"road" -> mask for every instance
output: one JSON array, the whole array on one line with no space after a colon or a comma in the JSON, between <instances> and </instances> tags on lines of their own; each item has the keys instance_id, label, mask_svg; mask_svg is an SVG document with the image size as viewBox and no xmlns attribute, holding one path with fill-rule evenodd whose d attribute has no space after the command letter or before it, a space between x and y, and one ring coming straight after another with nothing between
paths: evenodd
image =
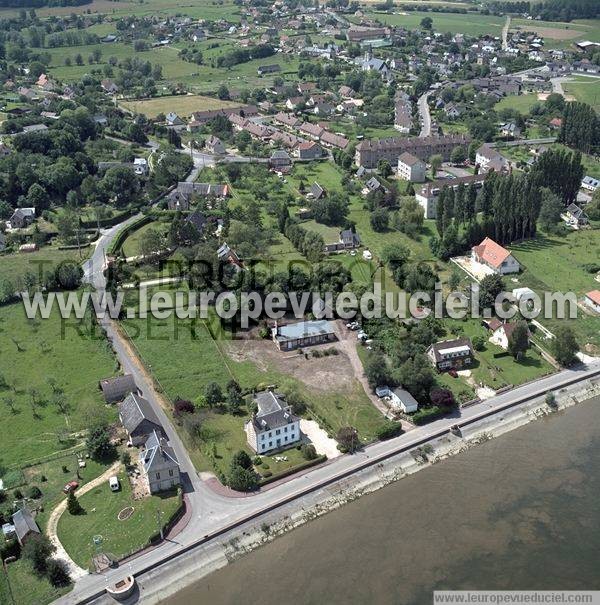
<instances>
[{"instance_id":1,"label":"road","mask_svg":"<svg viewBox=\"0 0 600 605\"><path fill-rule=\"evenodd\" d=\"M419 137L423 138L431 135L431 118L428 103L428 98L432 91L428 91L420 96L418 100L418 107L421 123L421 129Z\"/></svg>"},{"instance_id":2,"label":"road","mask_svg":"<svg viewBox=\"0 0 600 605\"><path fill-rule=\"evenodd\" d=\"M504 51L508 50L509 46L508 45L508 34L511 22L511 17L507 14L505 25L503 26L502 33L502 50Z\"/></svg>"}]
</instances>

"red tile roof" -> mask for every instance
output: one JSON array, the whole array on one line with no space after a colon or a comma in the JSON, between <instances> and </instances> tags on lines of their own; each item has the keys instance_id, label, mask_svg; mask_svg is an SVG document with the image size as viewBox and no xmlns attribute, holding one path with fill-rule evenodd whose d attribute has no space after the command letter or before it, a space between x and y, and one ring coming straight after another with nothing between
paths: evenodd
<instances>
[{"instance_id":1,"label":"red tile roof","mask_svg":"<svg viewBox=\"0 0 600 605\"><path fill-rule=\"evenodd\" d=\"M587 293L586 292L586 297L596 304L600 305L600 290L594 290Z\"/></svg>"},{"instance_id":2,"label":"red tile roof","mask_svg":"<svg viewBox=\"0 0 600 605\"><path fill-rule=\"evenodd\" d=\"M495 268L499 268L505 260L512 254L506 249L487 236L478 246L474 246L472 249L478 257L486 263Z\"/></svg>"}]
</instances>

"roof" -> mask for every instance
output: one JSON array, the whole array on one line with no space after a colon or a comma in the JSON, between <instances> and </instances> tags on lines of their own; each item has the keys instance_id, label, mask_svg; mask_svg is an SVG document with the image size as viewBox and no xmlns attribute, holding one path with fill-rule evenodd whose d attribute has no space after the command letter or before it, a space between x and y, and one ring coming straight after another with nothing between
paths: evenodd
<instances>
[{"instance_id":1,"label":"roof","mask_svg":"<svg viewBox=\"0 0 600 605\"><path fill-rule=\"evenodd\" d=\"M157 465L164 466L164 463L169 461L178 466L178 459L173 449L165 438L154 430L149 436L144 445L146 449L141 453L140 458L146 472L151 471L153 467Z\"/></svg>"},{"instance_id":2,"label":"roof","mask_svg":"<svg viewBox=\"0 0 600 605\"><path fill-rule=\"evenodd\" d=\"M40 530L37 524L33 518L30 511L26 508L22 508L12 515L12 519L18 539L22 540L29 532L40 533Z\"/></svg>"},{"instance_id":3,"label":"roof","mask_svg":"<svg viewBox=\"0 0 600 605\"><path fill-rule=\"evenodd\" d=\"M161 423L153 408L147 400L134 393L130 393L124 401L119 406L119 412L123 425L130 434L145 420L149 421L162 428Z\"/></svg>"},{"instance_id":4,"label":"roof","mask_svg":"<svg viewBox=\"0 0 600 605\"><path fill-rule=\"evenodd\" d=\"M130 393L137 391L137 388L134 377L130 374L126 374L124 375L100 380L99 385L107 402L112 402L120 400Z\"/></svg>"},{"instance_id":5,"label":"roof","mask_svg":"<svg viewBox=\"0 0 600 605\"><path fill-rule=\"evenodd\" d=\"M186 223L190 223L196 228L198 232L202 233L204 227L207 222L207 218L201 211L197 209L191 214L186 218Z\"/></svg>"},{"instance_id":6,"label":"roof","mask_svg":"<svg viewBox=\"0 0 600 605\"><path fill-rule=\"evenodd\" d=\"M408 152L403 152L399 157L398 161L404 164L409 166L413 166L417 164L425 164L420 159Z\"/></svg>"},{"instance_id":7,"label":"roof","mask_svg":"<svg viewBox=\"0 0 600 605\"><path fill-rule=\"evenodd\" d=\"M256 393L252 399L257 405L257 413L253 416L252 421L255 427L259 431L271 430L299 420L292 412L290 408L285 401L284 395L269 390Z\"/></svg>"},{"instance_id":8,"label":"roof","mask_svg":"<svg viewBox=\"0 0 600 605\"><path fill-rule=\"evenodd\" d=\"M340 232L340 241L346 245L359 246L361 241L358 233L354 232L350 229L347 229Z\"/></svg>"},{"instance_id":9,"label":"roof","mask_svg":"<svg viewBox=\"0 0 600 605\"><path fill-rule=\"evenodd\" d=\"M502 264L512 253L488 237L487 237L478 245L473 247L472 249L478 257L488 264L495 268L499 268Z\"/></svg>"},{"instance_id":10,"label":"roof","mask_svg":"<svg viewBox=\"0 0 600 605\"><path fill-rule=\"evenodd\" d=\"M418 402L416 400L407 390L400 388L396 388L392 390L392 391L395 396L407 407L418 406Z\"/></svg>"},{"instance_id":11,"label":"roof","mask_svg":"<svg viewBox=\"0 0 600 605\"><path fill-rule=\"evenodd\" d=\"M429 349L433 351L436 362L442 361L445 356L453 353L466 352L467 348L471 355L473 352L472 345L469 338L464 337L457 339L439 342L431 345Z\"/></svg>"},{"instance_id":12,"label":"roof","mask_svg":"<svg viewBox=\"0 0 600 605\"><path fill-rule=\"evenodd\" d=\"M306 338L314 335L327 334L333 334L335 331L333 324L326 320L314 320L312 321L303 321L278 327L277 330L277 338L279 341L294 340L301 338Z\"/></svg>"},{"instance_id":13,"label":"roof","mask_svg":"<svg viewBox=\"0 0 600 605\"><path fill-rule=\"evenodd\" d=\"M310 191L311 192L315 199L319 199L321 197L325 194L325 190L316 182L311 186Z\"/></svg>"},{"instance_id":14,"label":"roof","mask_svg":"<svg viewBox=\"0 0 600 605\"><path fill-rule=\"evenodd\" d=\"M584 295L595 304L600 305L600 290L594 290L592 291L588 292Z\"/></svg>"}]
</instances>

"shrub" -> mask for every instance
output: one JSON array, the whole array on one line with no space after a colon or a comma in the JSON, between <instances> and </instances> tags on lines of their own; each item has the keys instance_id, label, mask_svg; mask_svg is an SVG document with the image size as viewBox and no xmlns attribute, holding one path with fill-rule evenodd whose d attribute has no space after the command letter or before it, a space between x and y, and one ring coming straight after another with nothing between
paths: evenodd
<instances>
[{"instance_id":1,"label":"shrub","mask_svg":"<svg viewBox=\"0 0 600 605\"><path fill-rule=\"evenodd\" d=\"M268 469L270 468L269 464L265 463L264 462L261 466L262 469Z\"/></svg>"},{"instance_id":2,"label":"shrub","mask_svg":"<svg viewBox=\"0 0 600 605\"><path fill-rule=\"evenodd\" d=\"M484 350L485 345L485 341L483 337L481 336L474 336L472 340L473 347L476 351L480 351Z\"/></svg>"},{"instance_id":3,"label":"shrub","mask_svg":"<svg viewBox=\"0 0 600 605\"><path fill-rule=\"evenodd\" d=\"M66 474L67 473L69 472L68 467L66 465L62 465L62 472Z\"/></svg>"},{"instance_id":4,"label":"shrub","mask_svg":"<svg viewBox=\"0 0 600 605\"><path fill-rule=\"evenodd\" d=\"M122 463L125 467L129 467L131 464L131 456L129 452L127 451L123 451L120 457L120 459Z\"/></svg>"},{"instance_id":5,"label":"shrub","mask_svg":"<svg viewBox=\"0 0 600 605\"><path fill-rule=\"evenodd\" d=\"M256 456L253 460L253 464L256 466L260 466L262 464L262 460L260 456Z\"/></svg>"},{"instance_id":6,"label":"shrub","mask_svg":"<svg viewBox=\"0 0 600 605\"><path fill-rule=\"evenodd\" d=\"M456 402L453 394L449 389L438 388L434 389L430 392L430 397L431 403L435 406L443 406L447 407L454 406Z\"/></svg>"},{"instance_id":7,"label":"shrub","mask_svg":"<svg viewBox=\"0 0 600 605\"><path fill-rule=\"evenodd\" d=\"M13 493L13 495L15 500L19 500L23 499L23 494L21 490L19 489L15 489Z\"/></svg>"},{"instance_id":8,"label":"shrub","mask_svg":"<svg viewBox=\"0 0 600 605\"><path fill-rule=\"evenodd\" d=\"M68 512L72 515L79 515L84 511L72 490L68 495L67 504L67 508Z\"/></svg>"},{"instance_id":9,"label":"shrub","mask_svg":"<svg viewBox=\"0 0 600 605\"><path fill-rule=\"evenodd\" d=\"M5 541L0 547L0 559L5 560L10 557L19 558L21 553L21 548L16 538L9 540Z\"/></svg>"},{"instance_id":10,"label":"shrub","mask_svg":"<svg viewBox=\"0 0 600 605\"><path fill-rule=\"evenodd\" d=\"M174 403L174 416L179 417L184 414L190 414L194 412L195 408L194 404L190 401L181 399L177 399Z\"/></svg>"},{"instance_id":11,"label":"shrub","mask_svg":"<svg viewBox=\"0 0 600 605\"><path fill-rule=\"evenodd\" d=\"M255 488L258 483L257 475L252 470L244 468L238 465L233 465L229 477L229 486L235 490L242 491L249 491Z\"/></svg>"},{"instance_id":12,"label":"shrub","mask_svg":"<svg viewBox=\"0 0 600 605\"><path fill-rule=\"evenodd\" d=\"M40 480L42 482L47 482L47 479L45 475L41 475Z\"/></svg>"},{"instance_id":13,"label":"shrub","mask_svg":"<svg viewBox=\"0 0 600 605\"><path fill-rule=\"evenodd\" d=\"M445 414L445 410L436 406L433 406L420 409L411 416L412 422L417 425L422 425L432 421L444 415Z\"/></svg>"},{"instance_id":14,"label":"shrub","mask_svg":"<svg viewBox=\"0 0 600 605\"><path fill-rule=\"evenodd\" d=\"M232 467L235 466L239 466L242 468L247 470L252 468L252 461L250 457L246 451L240 450L234 455L231 463Z\"/></svg>"},{"instance_id":15,"label":"shrub","mask_svg":"<svg viewBox=\"0 0 600 605\"><path fill-rule=\"evenodd\" d=\"M301 446L301 450L303 457L307 460L313 460L317 458L317 453L315 448L313 444L305 444Z\"/></svg>"},{"instance_id":16,"label":"shrub","mask_svg":"<svg viewBox=\"0 0 600 605\"><path fill-rule=\"evenodd\" d=\"M262 475L263 478L267 478L272 476L272 472L270 471L265 471Z\"/></svg>"},{"instance_id":17,"label":"shrub","mask_svg":"<svg viewBox=\"0 0 600 605\"><path fill-rule=\"evenodd\" d=\"M64 561L51 558L47 562L47 567L46 574L50 583L55 587L60 587L69 585L71 581L66 563Z\"/></svg>"},{"instance_id":18,"label":"shrub","mask_svg":"<svg viewBox=\"0 0 600 605\"><path fill-rule=\"evenodd\" d=\"M395 422L389 421L379 427L375 432L376 438L379 440L384 440L392 438L397 436L402 433L402 424L399 422Z\"/></svg>"},{"instance_id":19,"label":"shrub","mask_svg":"<svg viewBox=\"0 0 600 605\"><path fill-rule=\"evenodd\" d=\"M38 499L42 497L42 493L40 489L36 486L31 486L27 491L27 496L32 499Z\"/></svg>"}]
</instances>

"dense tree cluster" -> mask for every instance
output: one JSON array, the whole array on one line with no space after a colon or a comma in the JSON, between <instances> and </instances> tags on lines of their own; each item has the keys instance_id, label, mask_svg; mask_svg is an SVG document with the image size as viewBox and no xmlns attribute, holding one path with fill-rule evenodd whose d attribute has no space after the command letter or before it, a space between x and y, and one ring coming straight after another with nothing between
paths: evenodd
<instances>
[{"instance_id":1,"label":"dense tree cluster","mask_svg":"<svg viewBox=\"0 0 600 605\"><path fill-rule=\"evenodd\" d=\"M584 103L574 102L566 104L564 108L561 128L558 140L568 146L589 154L600 148L600 119L593 107Z\"/></svg>"}]
</instances>

